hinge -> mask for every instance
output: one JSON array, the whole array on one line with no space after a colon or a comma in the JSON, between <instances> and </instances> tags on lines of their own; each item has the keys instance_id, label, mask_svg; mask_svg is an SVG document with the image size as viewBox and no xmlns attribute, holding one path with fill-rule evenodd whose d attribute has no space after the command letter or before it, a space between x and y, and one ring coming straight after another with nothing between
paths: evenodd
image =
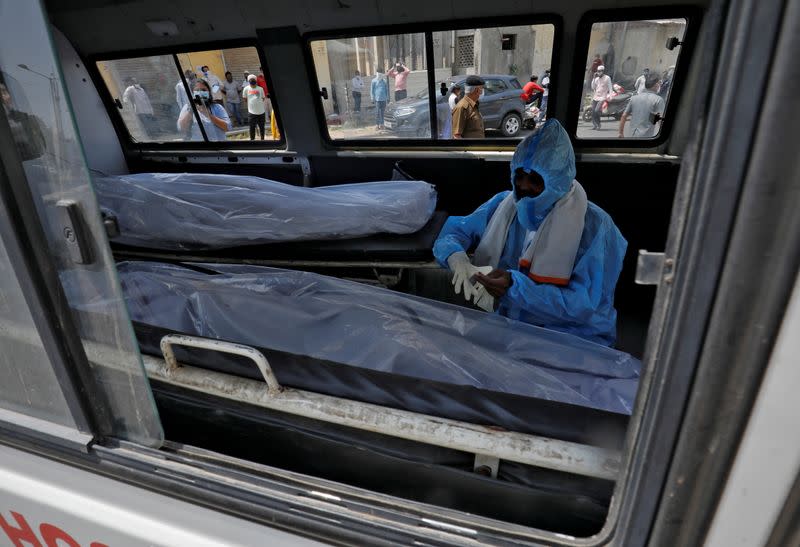
<instances>
[{"instance_id":1,"label":"hinge","mask_svg":"<svg viewBox=\"0 0 800 547\"><path fill-rule=\"evenodd\" d=\"M674 259L670 258L666 258L664 252L650 252L646 250L640 249L638 255L636 272L635 277L635 283L641 285L658 285L663 281L666 283L671 283L673 276Z\"/></svg>"}]
</instances>

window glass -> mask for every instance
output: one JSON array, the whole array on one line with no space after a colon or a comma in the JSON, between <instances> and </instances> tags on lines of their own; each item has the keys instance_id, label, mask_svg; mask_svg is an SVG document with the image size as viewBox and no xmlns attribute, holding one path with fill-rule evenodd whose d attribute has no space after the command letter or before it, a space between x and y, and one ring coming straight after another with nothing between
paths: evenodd
<instances>
[{"instance_id":1,"label":"window glass","mask_svg":"<svg viewBox=\"0 0 800 547\"><path fill-rule=\"evenodd\" d=\"M596 23L592 24L583 88L583 100L580 106L577 138L625 138L648 139L657 137L661 128L660 118L664 112L669 99L680 48L676 43L670 47L668 40L675 38L674 42L683 41L686 28L686 19L662 19L656 20L621 21Z\"/></svg>"},{"instance_id":2,"label":"window glass","mask_svg":"<svg viewBox=\"0 0 800 547\"><path fill-rule=\"evenodd\" d=\"M46 353L4 245L0 239L0 348L0 407L73 428L76 426Z\"/></svg>"},{"instance_id":3,"label":"window glass","mask_svg":"<svg viewBox=\"0 0 800 547\"><path fill-rule=\"evenodd\" d=\"M423 33L376 36L366 36L312 41L310 44L318 83L326 91L321 96L328 133L331 139L372 139L431 138L425 42Z\"/></svg>"},{"instance_id":4,"label":"window glass","mask_svg":"<svg viewBox=\"0 0 800 547\"><path fill-rule=\"evenodd\" d=\"M38 2L20 3L0 0L0 93L6 116L16 124L11 131L25 177L13 183L28 185L47 240L46 244L91 367L98 391L94 394L112 417L111 430L101 433L156 446L163 440L163 433L120 289L114 261L109 248L67 96L59 75L59 67L52 46L47 22ZM0 382L0 398L14 396L5 392L18 384ZM49 390L29 386L37 397L49 397ZM36 364L15 360L13 366L35 368ZM11 314L18 305L5 311Z\"/></svg>"},{"instance_id":5,"label":"window glass","mask_svg":"<svg viewBox=\"0 0 800 547\"><path fill-rule=\"evenodd\" d=\"M463 98L467 75L478 75L485 81L484 94L478 101L478 113L483 123L483 131L470 131L470 138L520 138L531 132L538 120L544 120L549 92L548 88L537 92L529 84L523 92L519 91L535 77L537 85L549 77L553 50L554 26L550 24L464 29L432 32L436 81L448 97L445 113L436 117L440 125L439 136L445 139L453 137L453 107ZM450 101L454 84L459 87L459 93ZM460 120L455 120L457 128Z\"/></svg>"},{"instance_id":6,"label":"window glass","mask_svg":"<svg viewBox=\"0 0 800 547\"><path fill-rule=\"evenodd\" d=\"M131 138L137 142L220 141L280 140L280 133L269 96L269 92L256 49L252 47L242 47L133 58L99 61L97 65L110 94L115 101ZM246 73L256 76L256 87L248 86Z\"/></svg>"},{"instance_id":7,"label":"window glass","mask_svg":"<svg viewBox=\"0 0 800 547\"><path fill-rule=\"evenodd\" d=\"M180 78L172 55L159 55L97 62L97 66L111 95L114 100L131 137L135 142L164 142L184 140L189 134L179 133L176 122L181 106L188 104L188 96ZM199 132L193 140L203 140Z\"/></svg>"}]
</instances>

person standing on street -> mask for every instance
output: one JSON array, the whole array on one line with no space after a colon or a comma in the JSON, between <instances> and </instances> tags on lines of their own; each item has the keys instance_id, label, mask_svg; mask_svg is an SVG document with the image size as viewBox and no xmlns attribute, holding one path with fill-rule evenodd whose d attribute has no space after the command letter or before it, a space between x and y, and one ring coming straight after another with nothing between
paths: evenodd
<instances>
[{"instance_id":1,"label":"person standing on street","mask_svg":"<svg viewBox=\"0 0 800 547\"><path fill-rule=\"evenodd\" d=\"M198 141L204 141L203 132L209 141L227 141L227 132L231 129L232 125L225 109L222 105L212 100L211 86L204 79L197 79L194 84L193 93L193 100L196 106L197 116L202 124L203 130L198 126L196 117L190 104L186 104L182 109L177 120L177 127L187 140Z\"/></svg>"},{"instance_id":2,"label":"person standing on street","mask_svg":"<svg viewBox=\"0 0 800 547\"><path fill-rule=\"evenodd\" d=\"M226 105L228 112L232 119L235 118L237 126L242 124L240 109L240 99L242 92L242 88L238 82L234 82L232 74L229 70L225 75L226 81L224 82L223 87L225 93Z\"/></svg>"},{"instance_id":3,"label":"person standing on street","mask_svg":"<svg viewBox=\"0 0 800 547\"><path fill-rule=\"evenodd\" d=\"M539 109L540 111L539 116L537 121L541 123L545 119L548 101L549 94L550 76L550 69L545 70L543 78L542 77L540 86L544 89L541 102Z\"/></svg>"},{"instance_id":4,"label":"person standing on street","mask_svg":"<svg viewBox=\"0 0 800 547\"><path fill-rule=\"evenodd\" d=\"M457 104L461 93L461 87L455 83L452 87L451 92L448 98L448 103L451 115Z\"/></svg>"},{"instance_id":5,"label":"person standing on street","mask_svg":"<svg viewBox=\"0 0 800 547\"><path fill-rule=\"evenodd\" d=\"M361 109L361 99L364 86L363 78L361 76L360 71L356 70L354 76L351 80L351 91L354 102L354 112L360 113Z\"/></svg>"},{"instance_id":6,"label":"person standing on street","mask_svg":"<svg viewBox=\"0 0 800 547\"><path fill-rule=\"evenodd\" d=\"M591 88L593 92L592 101L592 117L593 129L598 130L601 128L601 120L600 120L602 105L610 96L612 87L611 78L605 74L605 67L600 65L591 84Z\"/></svg>"},{"instance_id":7,"label":"person standing on street","mask_svg":"<svg viewBox=\"0 0 800 547\"><path fill-rule=\"evenodd\" d=\"M133 109L140 121L143 128L148 136L153 136L157 129L154 113L151 102L148 95L135 78L126 78L126 88L123 94L123 103L132 105Z\"/></svg>"},{"instance_id":8,"label":"person standing on street","mask_svg":"<svg viewBox=\"0 0 800 547\"><path fill-rule=\"evenodd\" d=\"M638 94L642 93L646 88L646 80L648 77L650 72L649 68L644 68L642 73L636 80L634 84L635 93Z\"/></svg>"},{"instance_id":9,"label":"person standing on street","mask_svg":"<svg viewBox=\"0 0 800 547\"><path fill-rule=\"evenodd\" d=\"M250 141L255 140L255 130L257 125L259 131L261 140L265 140L265 127L266 97L263 88L257 84L257 77L251 73L248 80L248 85L243 91L243 97L247 102L247 107L249 115L249 119Z\"/></svg>"},{"instance_id":10,"label":"person standing on street","mask_svg":"<svg viewBox=\"0 0 800 547\"><path fill-rule=\"evenodd\" d=\"M375 76L371 82L370 91L370 97L376 106L376 128L379 130L385 129L384 122L384 114L388 98L388 82L383 68L378 68Z\"/></svg>"},{"instance_id":11,"label":"person standing on street","mask_svg":"<svg viewBox=\"0 0 800 547\"><path fill-rule=\"evenodd\" d=\"M479 110L478 102L483 93L484 84L484 80L478 76L472 75L467 77L465 84L465 95L457 104L452 113L452 134L454 139L480 139L485 137L485 133L483 120Z\"/></svg>"},{"instance_id":12,"label":"person standing on street","mask_svg":"<svg viewBox=\"0 0 800 547\"><path fill-rule=\"evenodd\" d=\"M658 94L660 81L657 75L647 76L644 91L632 97L627 106L620 120L619 133L619 138L624 138L624 130L626 123L630 118L632 127L631 137L642 138L650 138L656 136L656 125L652 119L653 114L663 115L665 108L665 99Z\"/></svg>"},{"instance_id":13,"label":"person standing on street","mask_svg":"<svg viewBox=\"0 0 800 547\"><path fill-rule=\"evenodd\" d=\"M175 87L176 100L179 113L185 104L188 104L189 100L186 89L182 80L179 80ZM196 74L191 70L186 70L184 74L189 90L193 89L196 78Z\"/></svg>"},{"instance_id":14,"label":"person standing on street","mask_svg":"<svg viewBox=\"0 0 800 547\"><path fill-rule=\"evenodd\" d=\"M399 101L407 97L407 80L409 73L408 68L400 62L397 62L394 68L393 68L388 72L388 76L393 77L395 81L395 101Z\"/></svg>"},{"instance_id":15,"label":"person standing on street","mask_svg":"<svg viewBox=\"0 0 800 547\"><path fill-rule=\"evenodd\" d=\"M586 89L588 85L590 85L593 79L596 74L598 67L604 64L601 57L599 53L596 53L590 67L587 69L588 73L588 79L584 81L584 89Z\"/></svg>"},{"instance_id":16,"label":"person standing on street","mask_svg":"<svg viewBox=\"0 0 800 547\"><path fill-rule=\"evenodd\" d=\"M203 75L203 79L208 83L211 88L212 98L213 102L222 105L224 104L224 96L222 87L222 83L218 77L211 71L207 65L203 65L201 68L201 72Z\"/></svg>"}]
</instances>

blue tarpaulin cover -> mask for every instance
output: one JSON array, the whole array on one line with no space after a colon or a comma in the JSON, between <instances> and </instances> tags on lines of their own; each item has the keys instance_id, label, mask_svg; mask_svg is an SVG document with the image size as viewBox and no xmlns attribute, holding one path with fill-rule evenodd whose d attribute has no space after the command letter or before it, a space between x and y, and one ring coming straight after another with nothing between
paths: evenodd
<instances>
[{"instance_id":1,"label":"blue tarpaulin cover","mask_svg":"<svg viewBox=\"0 0 800 547\"><path fill-rule=\"evenodd\" d=\"M171 331L224 340L326 361L324 362L416 380L414 397L425 399L425 381L558 402L627 415L631 413L640 373L640 362L628 354L565 333L555 332L498 316L380 288L311 273L253 266L204 264L191 267L151 262L123 262L118 265L119 277L132 322ZM275 372L280 382L299 388L359 398L371 402L385 402L386 387L365 382L357 386L334 387L329 372L315 372L313 364L303 374L275 364ZM427 400L413 411L429 411Z\"/></svg>"},{"instance_id":2,"label":"blue tarpaulin cover","mask_svg":"<svg viewBox=\"0 0 800 547\"><path fill-rule=\"evenodd\" d=\"M209 250L264 243L358 238L381 233L410 234L420 230L432 216L436 205L436 191L432 185L419 181L391 181L350 184L313 188L299 187L253 176L183 173L142 173L122 176L93 175L94 186L101 209L116 218L120 234L111 240L121 244L164 250Z\"/></svg>"}]
</instances>

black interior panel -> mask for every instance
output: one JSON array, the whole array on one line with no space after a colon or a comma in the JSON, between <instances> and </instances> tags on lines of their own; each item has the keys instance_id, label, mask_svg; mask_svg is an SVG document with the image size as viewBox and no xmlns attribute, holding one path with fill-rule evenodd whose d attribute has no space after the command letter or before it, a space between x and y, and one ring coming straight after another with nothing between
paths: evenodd
<instances>
[{"instance_id":1,"label":"black interior panel","mask_svg":"<svg viewBox=\"0 0 800 547\"><path fill-rule=\"evenodd\" d=\"M460 510L505 521L584 537L598 532L604 523L613 487L612 482L512 464L501 464L498 480L472 473L473 457L469 454L309 420L183 389L153 381L153 391L167 438L173 441L201 447L243 459L340 482L404 498ZM512 482L520 467L527 468L525 485Z\"/></svg>"}]
</instances>

